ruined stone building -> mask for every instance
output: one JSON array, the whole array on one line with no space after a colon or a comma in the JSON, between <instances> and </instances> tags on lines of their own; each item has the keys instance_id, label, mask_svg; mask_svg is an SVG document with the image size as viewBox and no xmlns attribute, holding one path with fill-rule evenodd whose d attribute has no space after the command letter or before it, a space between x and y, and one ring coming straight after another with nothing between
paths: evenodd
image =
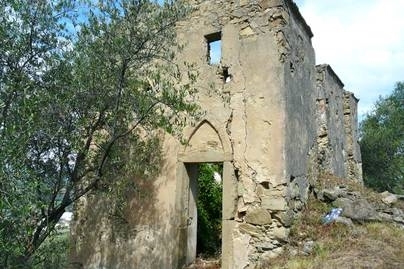
<instances>
[{"instance_id":1,"label":"ruined stone building","mask_svg":"<svg viewBox=\"0 0 404 269\"><path fill-rule=\"evenodd\" d=\"M357 141L357 100L352 93L344 90L344 85L329 65L315 65L315 55L311 42L312 32L292 0L208 0L194 2L196 8L189 18L178 25L178 39L186 45L180 56L181 60L197 64L200 74L198 81L198 103L206 112L204 118L194 126L188 126L185 130L186 145L167 135L163 143L164 163L161 173L152 184L153 198L134 211L138 222L129 228L137 232L126 238L112 241L113 224L101 219L79 218L73 231L76 259L84 268L179 268L195 259L196 247L196 163L218 162L223 164L222 250L222 269L253 268L261 261L282 253L294 216L301 210L308 198L310 182L316 181L320 173L324 172L362 182L360 150ZM210 61L212 44L220 40L221 51L220 60L217 64ZM96 210L97 205L88 202L83 205ZM92 233L84 234L85 230Z\"/></svg>"}]
</instances>

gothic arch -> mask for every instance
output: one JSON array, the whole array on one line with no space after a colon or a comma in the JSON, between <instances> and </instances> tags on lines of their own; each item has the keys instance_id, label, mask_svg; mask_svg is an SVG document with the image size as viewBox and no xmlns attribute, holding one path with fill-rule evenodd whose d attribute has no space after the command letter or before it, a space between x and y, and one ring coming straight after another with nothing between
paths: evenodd
<instances>
[{"instance_id":1,"label":"gothic arch","mask_svg":"<svg viewBox=\"0 0 404 269\"><path fill-rule=\"evenodd\" d=\"M227 134L223 129L217 127L219 124L213 120L204 119L197 124L195 128L189 129L185 132L185 137L187 137L186 143L182 147L179 154L178 159L183 162L220 162L232 160L232 155L231 144Z\"/></svg>"},{"instance_id":2,"label":"gothic arch","mask_svg":"<svg viewBox=\"0 0 404 269\"><path fill-rule=\"evenodd\" d=\"M193 128L186 130L184 135L187 139L186 142L179 151L176 173L177 180L176 207L180 221L178 239L179 252L178 253L178 269L182 267L195 259L196 251L197 226L195 221L197 218L197 211L196 207L197 193L195 186L197 178L197 167L198 163L211 162L219 162L223 164L223 172L222 176L223 184L222 211L222 252L227 254L223 256L222 265L226 268L232 268L233 252L231 241L232 230L237 202L237 184L232 162L233 158L230 140L224 128L217 127L225 125L212 120L204 119Z\"/></svg>"}]
</instances>

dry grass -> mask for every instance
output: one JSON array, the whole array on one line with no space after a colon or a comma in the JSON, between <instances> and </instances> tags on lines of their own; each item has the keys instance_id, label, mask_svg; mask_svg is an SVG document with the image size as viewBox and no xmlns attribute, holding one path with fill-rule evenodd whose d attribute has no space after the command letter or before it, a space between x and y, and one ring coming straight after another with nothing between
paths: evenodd
<instances>
[{"instance_id":1,"label":"dry grass","mask_svg":"<svg viewBox=\"0 0 404 269\"><path fill-rule=\"evenodd\" d=\"M302 216L293 226L291 231L290 242L291 246L297 249L301 248L301 242L308 239L314 240L315 244L313 251L310 255L306 256L297 255L292 257L288 252L280 257L267 263L268 268L310 269L337 268L404 268L404 230L392 224L386 223L368 223L351 227L338 223L333 223L329 225L322 225L321 218L328 210L329 206L312 198L309 202L307 208L302 212Z\"/></svg>"}]
</instances>

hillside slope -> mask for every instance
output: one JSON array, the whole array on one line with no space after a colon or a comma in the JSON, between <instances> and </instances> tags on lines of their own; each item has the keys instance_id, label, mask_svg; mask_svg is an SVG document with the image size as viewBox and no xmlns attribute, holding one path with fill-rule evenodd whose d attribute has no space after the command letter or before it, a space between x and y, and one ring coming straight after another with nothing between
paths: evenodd
<instances>
[{"instance_id":1,"label":"hillside slope","mask_svg":"<svg viewBox=\"0 0 404 269\"><path fill-rule=\"evenodd\" d=\"M372 268L395 269L404 268L404 224L403 217L404 201L385 199L386 195L376 193L362 186L331 176L323 176L313 189L310 199L300 218L296 220L292 227L288 248L282 256L259 265L263 268L271 268L310 269L337 268ZM340 218L328 224L323 224L323 217L331 208L342 205L344 210ZM349 205L339 202L350 200L353 204Z\"/></svg>"}]
</instances>

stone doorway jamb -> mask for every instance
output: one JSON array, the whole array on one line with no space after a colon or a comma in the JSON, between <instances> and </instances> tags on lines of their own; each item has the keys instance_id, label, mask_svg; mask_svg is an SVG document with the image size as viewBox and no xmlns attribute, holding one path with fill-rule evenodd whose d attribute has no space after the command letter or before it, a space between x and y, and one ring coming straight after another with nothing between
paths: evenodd
<instances>
[{"instance_id":1,"label":"stone doorway jamb","mask_svg":"<svg viewBox=\"0 0 404 269\"><path fill-rule=\"evenodd\" d=\"M178 239L178 251L177 255L179 269L193 258L189 255L188 244L190 244L188 237L188 217L190 189L190 181L186 165L188 163L215 163L213 162L223 163L223 176L222 219L222 269L233 269L233 250L232 233L235 223L234 219L237 202L237 182L235 176L233 164L233 155L229 138L226 132L217 128L217 124L213 125L211 120L205 119L189 132L184 135L188 137L187 142L182 148L178 154L177 169L177 188L176 203L177 211L180 215L180 219ZM201 128L212 128L217 135L216 142L220 142L220 150L216 150L200 148L196 150L190 151L187 147L194 137L198 137L198 139L204 139L205 136L195 136Z\"/></svg>"}]
</instances>

